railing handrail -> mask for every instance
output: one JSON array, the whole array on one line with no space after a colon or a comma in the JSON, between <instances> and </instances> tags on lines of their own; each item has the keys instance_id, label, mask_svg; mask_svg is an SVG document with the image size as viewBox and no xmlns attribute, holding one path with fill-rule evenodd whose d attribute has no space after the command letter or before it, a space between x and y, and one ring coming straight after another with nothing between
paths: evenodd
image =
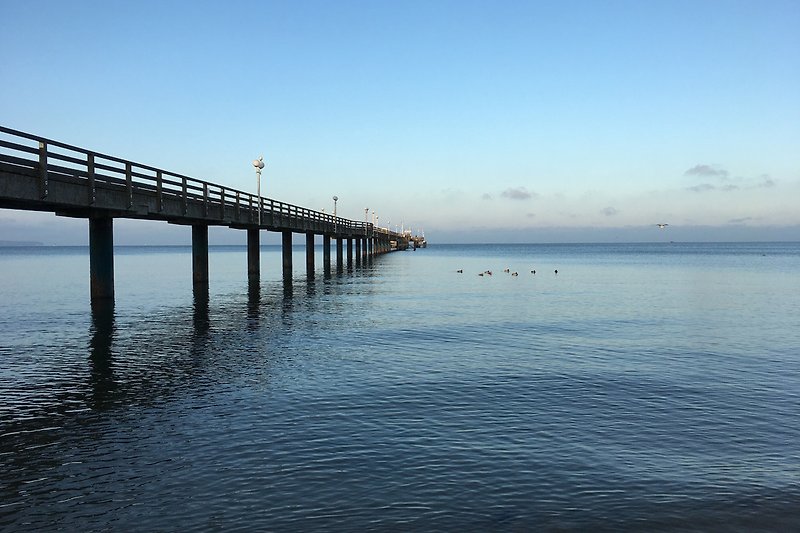
<instances>
[{"instance_id":1,"label":"railing handrail","mask_svg":"<svg viewBox=\"0 0 800 533\"><path fill-rule=\"evenodd\" d=\"M106 160L122 165L121 169L108 165L93 163L93 169L128 174L131 182L135 181L139 185L154 186L144 182L148 180L167 185L170 192L183 192L187 196L211 201L209 189L214 189L220 201L214 205L235 206L238 202L228 202L228 198L241 198L243 202L258 207L258 196L251 193L144 164L128 160L17 130L0 125L0 132L17 137L85 155L87 162L67 155L47 151L46 156L75 165L87 165L87 170L79 173L83 175L88 173L88 158ZM375 232L399 236L401 235L386 228L379 228L370 223L340 217L262 196L261 201L261 208L271 213L299 216L318 221L323 221L345 229L359 228L368 234ZM36 149L20 144L0 140L0 146L13 150L35 154L39 153ZM132 169L154 172L154 176L147 176ZM97 177L114 180L119 178L98 174ZM189 189L203 191L203 194L189 194ZM73 172L77 169L56 167L60 170ZM164 179L165 176L179 180Z\"/></svg>"}]
</instances>

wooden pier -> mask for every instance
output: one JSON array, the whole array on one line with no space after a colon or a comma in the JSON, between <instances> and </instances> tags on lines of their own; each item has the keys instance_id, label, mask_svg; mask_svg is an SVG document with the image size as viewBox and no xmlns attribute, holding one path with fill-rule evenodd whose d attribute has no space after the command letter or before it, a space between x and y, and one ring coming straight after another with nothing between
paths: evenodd
<instances>
[{"instance_id":1,"label":"wooden pier","mask_svg":"<svg viewBox=\"0 0 800 533\"><path fill-rule=\"evenodd\" d=\"M323 259L326 270L331 264L331 239L335 240L337 270L344 266L344 241L347 242L347 264L353 263L353 246L358 261L397 249L407 249L410 240L409 236L370 224L338 217L157 168L81 148L0 126L0 208L52 212L61 216L86 218L89 225L91 300L114 300L113 219L120 218L156 220L191 226L193 282L199 286L208 285L208 227L214 225L247 231L247 273L251 282L260 280L260 230L282 233L282 262L284 278L290 278L292 271L292 234L305 234L307 273L314 273L314 244L316 235L323 236Z\"/></svg>"}]
</instances>

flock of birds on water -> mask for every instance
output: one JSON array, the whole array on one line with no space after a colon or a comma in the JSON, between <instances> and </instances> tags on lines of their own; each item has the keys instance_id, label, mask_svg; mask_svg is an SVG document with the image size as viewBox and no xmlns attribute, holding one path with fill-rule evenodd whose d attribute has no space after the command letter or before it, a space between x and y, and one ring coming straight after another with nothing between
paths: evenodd
<instances>
[{"instance_id":1,"label":"flock of birds on water","mask_svg":"<svg viewBox=\"0 0 800 533\"><path fill-rule=\"evenodd\" d=\"M502 271L511 275L512 276L519 276L519 273L517 271L511 272L509 267ZM486 270L486 271L479 273L478 276L492 276L493 272L490 270ZM662 229L663 229L670 225L667 223L658 223L655 225ZM533 275L536 275L536 270L534 269L529 272ZM463 273L463 269L459 269L455 272L459 273ZM558 275L559 271L555 269L553 274Z\"/></svg>"},{"instance_id":2,"label":"flock of birds on water","mask_svg":"<svg viewBox=\"0 0 800 533\"><path fill-rule=\"evenodd\" d=\"M492 270L485 270L477 274L480 276L492 276ZM519 272L511 272L511 268L507 268L503 270L506 274L510 274L513 276L519 276ZM655 225L660 229L663 229L670 225L665 222L662 222ZM464 274L464 270L462 267L455 271L460 274ZM552 272L556 275L558 275L558 269L556 269ZM531 270L531 274L536 275L536 270Z\"/></svg>"},{"instance_id":3,"label":"flock of birds on water","mask_svg":"<svg viewBox=\"0 0 800 533\"><path fill-rule=\"evenodd\" d=\"M511 272L510 268L507 268L502 271L513 276L519 276L519 272L515 271ZM488 270L478 273L478 276L492 276L493 272L491 270ZM537 271L534 269L529 272L535 276ZM463 269L458 269L455 273L463 273ZM554 273L556 276L560 272L555 268Z\"/></svg>"}]
</instances>

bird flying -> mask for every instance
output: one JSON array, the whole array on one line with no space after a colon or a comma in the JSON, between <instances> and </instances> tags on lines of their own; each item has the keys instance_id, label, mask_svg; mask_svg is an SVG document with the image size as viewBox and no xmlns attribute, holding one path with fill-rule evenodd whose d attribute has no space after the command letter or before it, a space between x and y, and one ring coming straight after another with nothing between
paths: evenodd
<instances>
[{"instance_id":1,"label":"bird flying","mask_svg":"<svg viewBox=\"0 0 800 533\"><path fill-rule=\"evenodd\" d=\"M669 225L670 224L664 223L657 223L656 225L661 229L663 229Z\"/></svg>"}]
</instances>

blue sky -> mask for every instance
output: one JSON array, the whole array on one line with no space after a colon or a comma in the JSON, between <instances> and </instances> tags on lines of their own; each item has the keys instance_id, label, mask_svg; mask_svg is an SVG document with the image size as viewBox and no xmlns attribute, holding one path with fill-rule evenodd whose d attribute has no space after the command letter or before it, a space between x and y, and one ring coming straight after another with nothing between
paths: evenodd
<instances>
[{"instance_id":1,"label":"blue sky","mask_svg":"<svg viewBox=\"0 0 800 533\"><path fill-rule=\"evenodd\" d=\"M0 0L0 123L6 126L253 192L256 180L250 161L263 153L267 162L262 181L265 195L314 209L332 210L332 195L339 196L339 215L363 220L365 206L379 215L379 222L422 228L432 241L747 240L800 240L800 3L795 1L527 2L454 1L228 2L65 2ZM42 236L56 221L51 215L0 211L0 240ZM185 229L120 220L117 243L188 242ZM85 222L59 219L59 236L36 239L86 242ZM244 241L240 231L212 232L212 239ZM655 222L670 223L660 231Z\"/></svg>"}]
</instances>

